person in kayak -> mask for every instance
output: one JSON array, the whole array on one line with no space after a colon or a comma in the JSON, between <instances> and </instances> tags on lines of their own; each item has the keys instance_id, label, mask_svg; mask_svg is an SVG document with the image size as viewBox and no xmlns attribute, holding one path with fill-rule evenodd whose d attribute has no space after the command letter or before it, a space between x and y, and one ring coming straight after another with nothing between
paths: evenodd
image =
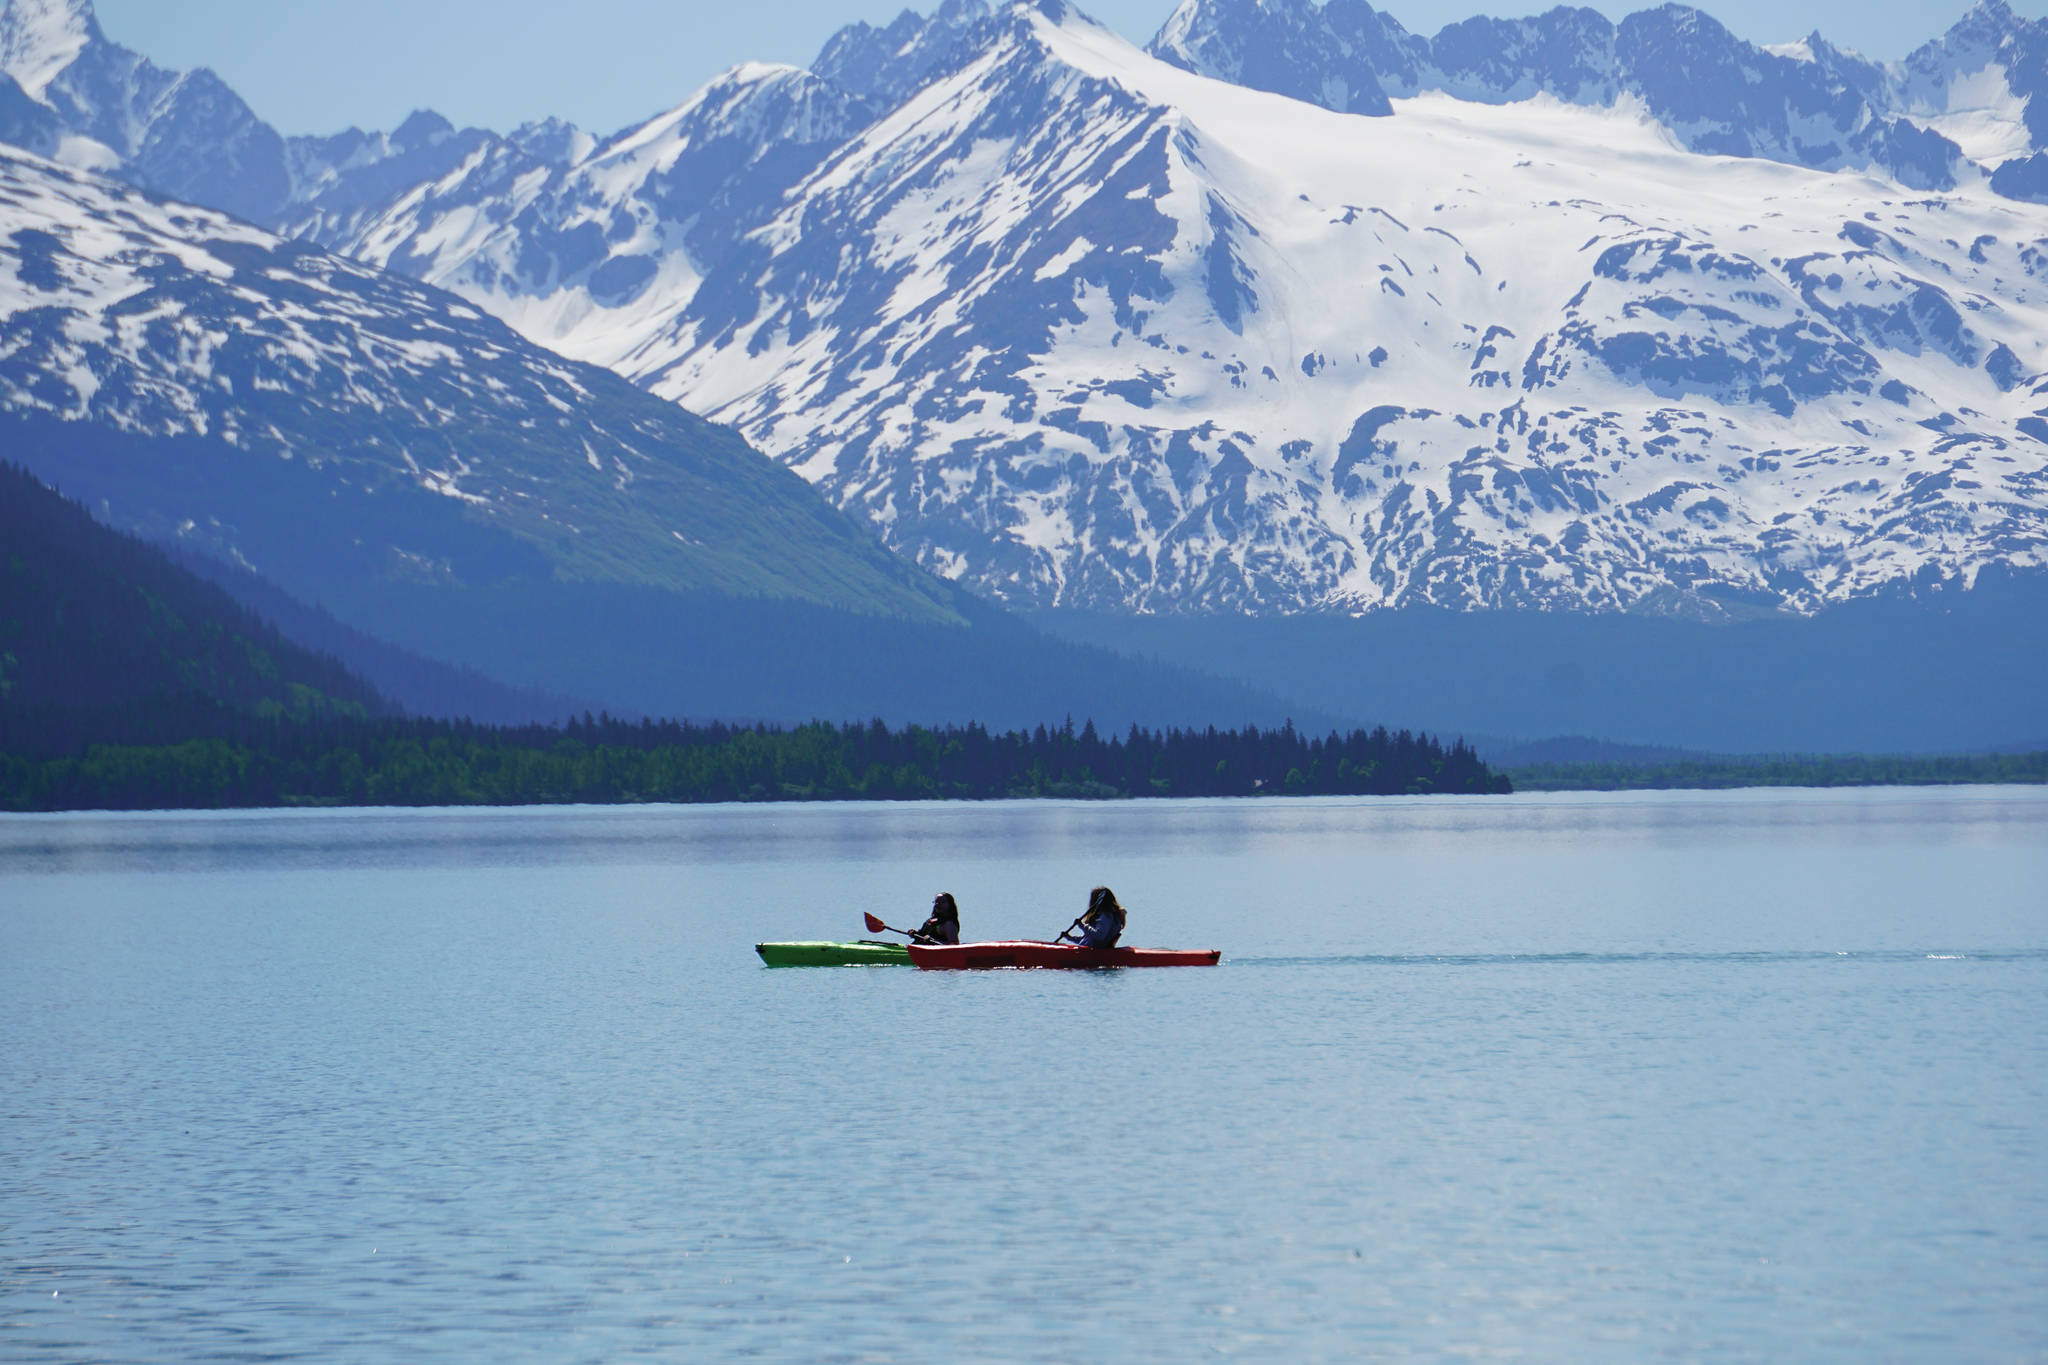
<instances>
[{"instance_id":1,"label":"person in kayak","mask_svg":"<svg viewBox=\"0 0 2048 1365\"><path fill-rule=\"evenodd\" d=\"M930 945L935 944L957 945L960 941L959 915L956 901L952 894L942 892L935 897L931 914L922 926L911 936L912 942Z\"/></svg>"},{"instance_id":2,"label":"person in kayak","mask_svg":"<svg viewBox=\"0 0 2048 1365\"><path fill-rule=\"evenodd\" d=\"M1075 940L1080 946L1092 948L1110 948L1116 946L1126 923L1126 913L1110 889L1099 885L1091 891L1087 910L1070 932L1077 935Z\"/></svg>"}]
</instances>

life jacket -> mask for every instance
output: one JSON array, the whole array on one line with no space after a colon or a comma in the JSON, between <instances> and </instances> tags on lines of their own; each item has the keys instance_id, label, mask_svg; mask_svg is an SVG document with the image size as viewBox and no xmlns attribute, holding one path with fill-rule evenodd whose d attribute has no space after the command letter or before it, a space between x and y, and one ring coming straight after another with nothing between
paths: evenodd
<instances>
[{"instance_id":1,"label":"life jacket","mask_svg":"<svg viewBox=\"0 0 2048 1365\"><path fill-rule=\"evenodd\" d=\"M1111 910L1107 908L1091 912L1083 917L1080 926L1081 942L1083 946L1094 948L1107 948L1115 946L1125 926L1127 916L1120 905Z\"/></svg>"},{"instance_id":2,"label":"life jacket","mask_svg":"<svg viewBox=\"0 0 2048 1365\"><path fill-rule=\"evenodd\" d=\"M933 915L921 926L916 936L918 941L928 943L956 945L960 942L958 920L941 920L937 915Z\"/></svg>"}]
</instances>

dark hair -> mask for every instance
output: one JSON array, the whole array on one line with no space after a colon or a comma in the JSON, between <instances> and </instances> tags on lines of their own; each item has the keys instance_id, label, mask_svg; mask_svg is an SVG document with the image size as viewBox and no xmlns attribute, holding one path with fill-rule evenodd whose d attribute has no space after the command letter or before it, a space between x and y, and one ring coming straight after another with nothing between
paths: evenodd
<instances>
[{"instance_id":1,"label":"dark hair","mask_svg":"<svg viewBox=\"0 0 2048 1365\"><path fill-rule=\"evenodd\" d=\"M957 903L951 893L941 892L936 895L933 902L933 915L943 920L957 922L959 917Z\"/></svg>"},{"instance_id":2,"label":"dark hair","mask_svg":"<svg viewBox=\"0 0 2048 1365\"><path fill-rule=\"evenodd\" d=\"M1115 911L1121 908L1113 892L1105 886L1098 886L1091 891L1088 906L1089 913L1100 911Z\"/></svg>"}]
</instances>

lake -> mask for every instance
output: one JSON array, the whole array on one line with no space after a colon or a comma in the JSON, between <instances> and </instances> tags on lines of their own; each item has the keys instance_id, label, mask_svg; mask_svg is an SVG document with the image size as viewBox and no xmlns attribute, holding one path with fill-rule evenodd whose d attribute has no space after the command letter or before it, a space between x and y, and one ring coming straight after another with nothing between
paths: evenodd
<instances>
[{"instance_id":1,"label":"lake","mask_svg":"<svg viewBox=\"0 0 2048 1365\"><path fill-rule=\"evenodd\" d=\"M2048 791L1962 788L1195 802L804 805L48 816L0 818L0 1357L9 1360L772 1360L2020 1360L2048 1351ZM1131 909L1127 943L1223 949L1220 968L1086 973L762 968L755 940L862 937L861 911L914 925L939 889L958 895L967 937L1051 937L1105 881Z\"/></svg>"}]
</instances>

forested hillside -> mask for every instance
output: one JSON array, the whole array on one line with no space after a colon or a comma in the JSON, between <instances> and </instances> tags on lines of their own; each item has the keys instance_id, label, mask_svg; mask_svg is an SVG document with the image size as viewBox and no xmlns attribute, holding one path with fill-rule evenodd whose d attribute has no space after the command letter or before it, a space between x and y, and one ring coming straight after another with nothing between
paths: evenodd
<instances>
[{"instance_id":1,"label":"forested hillside","mask_svg":"<svg viewBox=\"0 0 2048 1365\"><path fill-rule=\"evenodd\" d=\"M393 709L377 692L330 656L303 649L213 585L199 579L144 542L98 524L86 509L41 484L16 464L0 464L0 745L54 750L83 735L133 723L122 715L156 714L193 700L263 716L374 715Z\"/></svg>"}]
</instances>

